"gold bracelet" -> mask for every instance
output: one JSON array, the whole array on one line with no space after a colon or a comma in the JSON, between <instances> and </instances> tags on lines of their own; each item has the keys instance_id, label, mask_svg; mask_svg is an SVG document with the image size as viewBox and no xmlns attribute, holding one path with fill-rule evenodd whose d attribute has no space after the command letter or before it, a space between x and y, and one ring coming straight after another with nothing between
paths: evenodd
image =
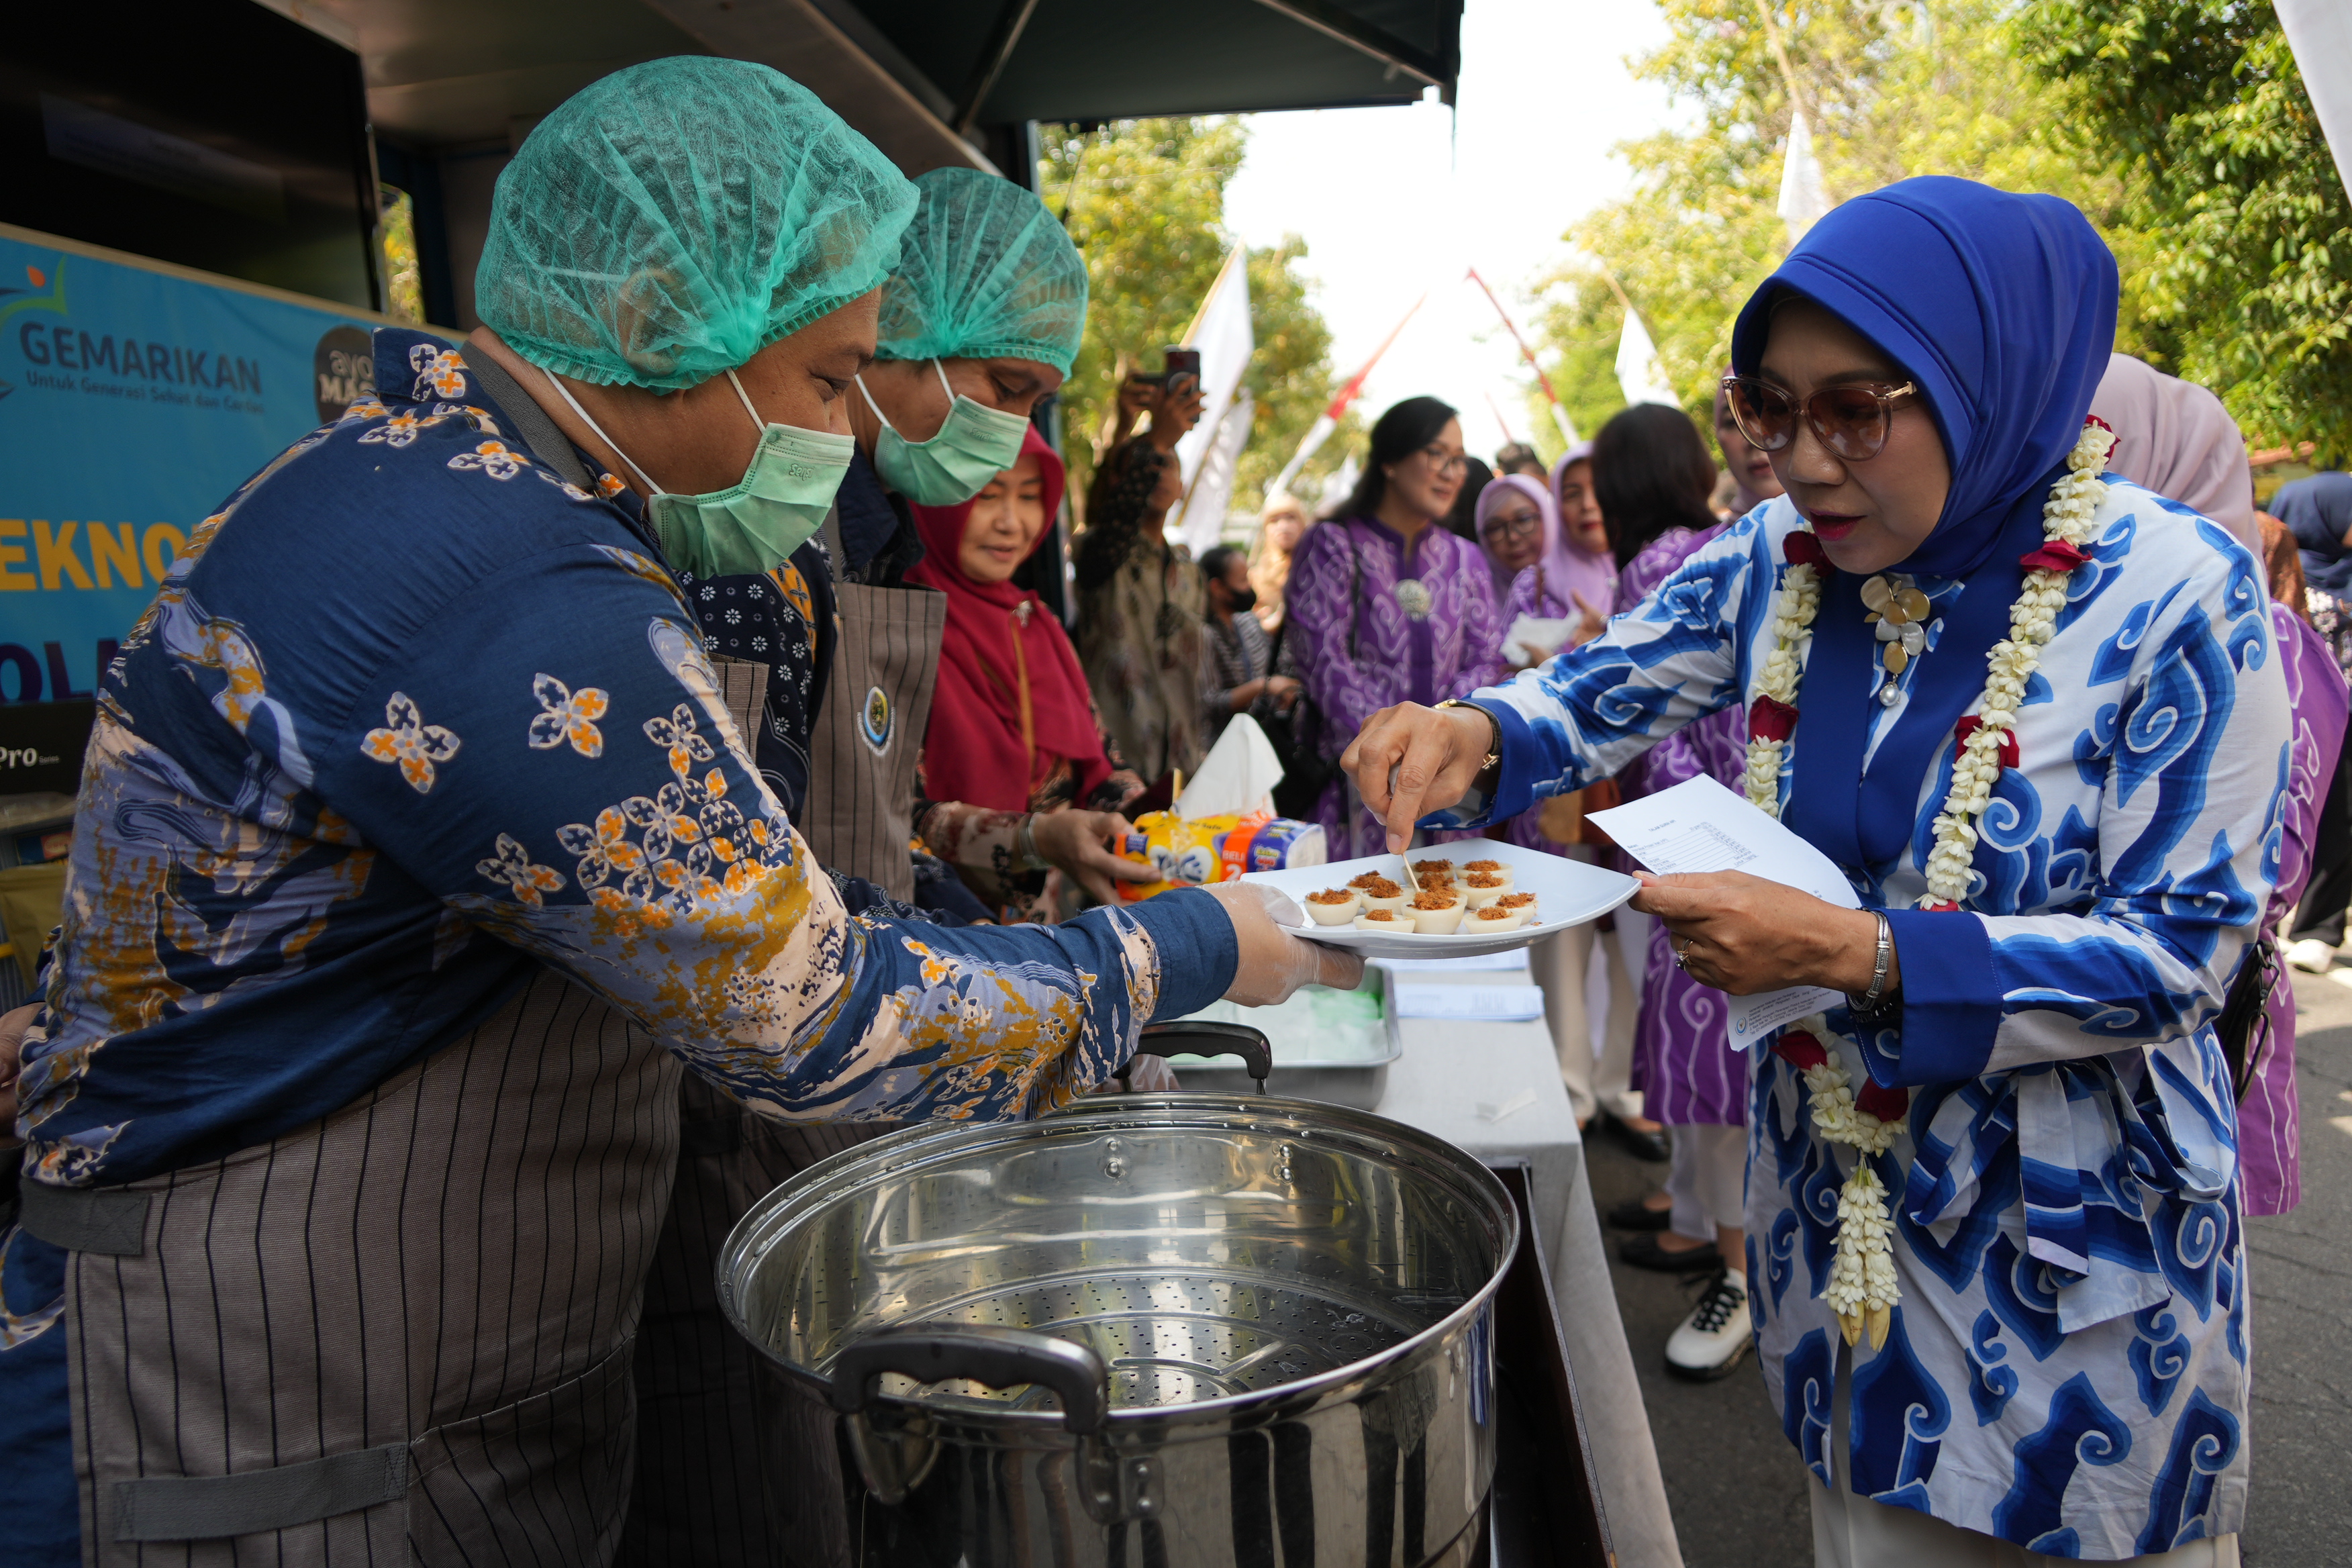
<instances>
[{"instance_id":1,"label":"gold bracelet","mask_svg":"<svg viewBox=\"0 0 2352 1568\"><path fill-rule=\"evenodd\" d=\"M1490 710L1479 705L1456 699L1448 699L1437 704L1436 710L1462 709L1477 712L1487 719L1493 732L1492 744L1487 754L1478 766L1474 774L1481 774L1499 765L1501 760L1500 750L1502 732L1498 717Z\"/></svg>"}]
</instances>

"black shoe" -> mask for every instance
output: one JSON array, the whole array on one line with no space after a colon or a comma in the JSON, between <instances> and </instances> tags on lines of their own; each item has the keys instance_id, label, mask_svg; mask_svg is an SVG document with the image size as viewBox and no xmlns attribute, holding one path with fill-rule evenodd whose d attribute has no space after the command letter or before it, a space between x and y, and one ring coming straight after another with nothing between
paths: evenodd
<instances>
[{"instance_id":1,"label":"black shoe","mask_svg":"<svg viewBox=\"0 0 2352 1568\"><path fill-rule=\"evenodd\" d=\"M1602 1111L1595 1119L1601 1130L1616 1142L1620 1147L1638 1159L1653 1163L1667 1163L1671 1157L1671 1148L1663 1130L1655 1131L1644 1131L1633 1127L1621 1117Z\"/></svg>"},{"instance_id":2,"label":"black shoe","mask_svg":"<svg viewBox=\"0 0 2352 1568\"><path fill-rule=\"evenodd\" d=\"M1653 1209L1645 1206L1643 1199L1636 1197L1616 1205L1603 1216L1610 1228L1635 1232L1654 1232L1668 1228L1672 1209Z\"/></svg>"},{"instance_id":3,"label":"black shoe","mask_svg":"<svg viewBox=\"0 0 2352 1568\"><path fill-rule=\"evenodd\" d=\"M1725 1267L1716 1244L1709 1242L1687 1250L1669 1251L1662 1247L1655 1234L1637 1234L1622 1240L1618 1248L1621 1259L1635 1267L1667 1273L1691 1273L1714 1272Z\"/></svg>"}]
</instances>

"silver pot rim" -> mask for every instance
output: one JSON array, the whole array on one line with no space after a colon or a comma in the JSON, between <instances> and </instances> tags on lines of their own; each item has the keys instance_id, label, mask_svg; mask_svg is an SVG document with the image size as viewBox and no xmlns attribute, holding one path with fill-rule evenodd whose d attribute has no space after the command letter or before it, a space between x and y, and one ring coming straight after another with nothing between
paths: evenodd
<instances>
[{"instance_id":1,"label":"silver pot rim","mask_svg":"<svg viewBox=\"0 0 2352 1568\"><path fill-rule=\"evenodd\" d=\"M826 1379L781 1355L747 1326L738 1307L734 1281L804 1215L875 1178L942 1155L960 1155L993 1142L1016 1142L1083 1123L1097 1132L1196 1122L1207 1130L1242 1117L1256 1123L1275 1117L1300 1125L1303 1136L1335 1135L1361 1143L1378 1140L1458 1185L1486 1211L1496 1237L1496 1260L1487 1279L1442 1319L1372 1355L1291 1383L1187 1404L1114 1408L1108 1417L1113 1430L1231 1420L1237 1413L1304 1406L1370 1376L1402 1368L1486 1306L1496 1294L1522 1238L1518 1209L1496 1174L1468 1152L1432 1134L1368 1111L1270 1095L1181 1091L1088 1096L1036 1120L976 1125L924 1121L829 1156L761 1199L732 1228L719 1250L716 1272L719 1304L727 1321L769 1364L812 1394L823 1398ZM876 1401L958 1422L982 1419L998 1428L1060 1428L1064 1418L1057 1409L944 1410L922 1401L881 1394Z\"/></svg>"}]
</instances>

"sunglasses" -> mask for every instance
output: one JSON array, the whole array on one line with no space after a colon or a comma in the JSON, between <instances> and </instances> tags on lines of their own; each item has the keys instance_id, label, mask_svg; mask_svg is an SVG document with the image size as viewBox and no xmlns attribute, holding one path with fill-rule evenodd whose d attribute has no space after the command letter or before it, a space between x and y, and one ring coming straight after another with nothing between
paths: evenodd
<instances>
[{"instance_id":1,"label":"sunglasses","mask_svg":"<svg viewBox=\"0 0 2352 1568\"><path fill-rule=\"evenodd\" d=\"M1886 441L1893 405L1899 398L1917 395L1916 383L1907 382L1899 386L1853 383L1818 390L1801 402L1786 390L1756 377L1733 375L1720 382L1731 412L1743 437L1757 448L1769 453L1783 450L1792 442L1799 414L1824 447L1844 461L1862 461L1876 456Z\"/></svg>"}]
</instances>

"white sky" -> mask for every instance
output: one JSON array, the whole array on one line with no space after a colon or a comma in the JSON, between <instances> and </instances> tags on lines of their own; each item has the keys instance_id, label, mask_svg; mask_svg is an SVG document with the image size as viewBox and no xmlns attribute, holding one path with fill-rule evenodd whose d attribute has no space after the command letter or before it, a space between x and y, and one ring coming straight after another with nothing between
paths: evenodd
<instances>
[{"instance_id":1,"label":"white sky","mask_svg":"<svg viewBox=\"0 0 2352 1568\"><path fill-rule=\"evenodd\" d=\"M1433 393L1460 408L1469 449L1488 458L1504 437L1486 400L1490 395L1518 439L1530 437L1523 388L1533 384L1486 300L1464 276L1475 265L1526 331L1534 280L1568 253L1560 236L1573 219L1626 191L1630 174L1609 148L1680 120L1656 84L1634 81L1625 60L1664 41L1665 25L1650 0L1468 0L1463 24L1463 69L1456 113L1438 105L1253 115L1246 163L1226 189L1225 222L1245 244L1265 247L1296 231L1310 247L1302 270L1318 281L1314 298L1334 331L1333 366L1341 378L1354 373L1425 288L1430 299L1369 380L1360 410L1368 420L1402 396Z\"/></svg>"}]
</instances>

